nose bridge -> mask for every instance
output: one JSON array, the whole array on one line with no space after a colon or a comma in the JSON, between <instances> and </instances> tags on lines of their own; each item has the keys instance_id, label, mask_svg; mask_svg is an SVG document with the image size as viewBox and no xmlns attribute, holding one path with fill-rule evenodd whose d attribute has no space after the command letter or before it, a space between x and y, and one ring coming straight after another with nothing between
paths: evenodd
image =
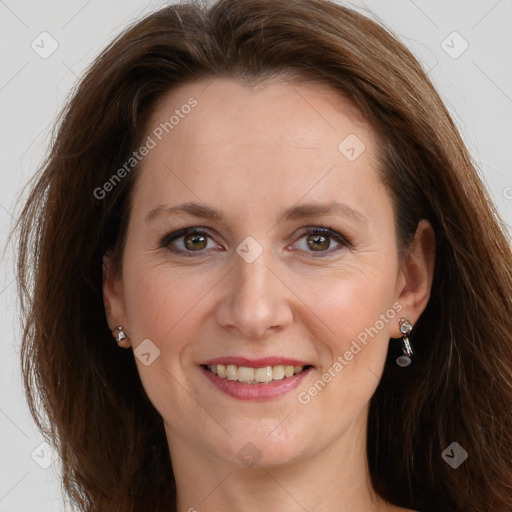
<instances>
[{"instance_id":1,"label":"nose bridge","mask_svg":"<svg viewBox=\"0 0 512 512\"><path fill-rule=\"evenodd\" d=\"M218 321L225 326L237 327L243 334L253 337L260 337L270 328L282 327L290 322L292 316L286 296L286 288L270 269L275 266L272 261L272 252L270 247L257 246L254 240L249 239L241 243L233 259L234 268L231 274L228 291L218 311Z\"/></svg>"},{"instance_id":2,"label":"nose bridge","mask_svg":"<svg viewBox=\"0 0 512 512\"><path fill-rule=\"evenodd\" d=\"M235 274L235 283L232 291L235 301L235 305L238 311L248 313L251 311L251 315L262 316L268 313L277 299L276 295L275 277L269 269L271 256L271 250L267 248L252 261L247 260L242 256L238 256L240 260L236 263Z\"/></svg>"},{"instance_id":3,"label":"nose bridge","mask_svg":"<svg viewBox=\"0 0 512 512\"><path fill-rule=\"evenodd\" d=\"M234 272L239 285L244 287L243 292L258 293L265 294L265 289L271 283L267 282L272 278L276 279L268 269L274 265L273 258L272 239L263 226L258 226L258 229L252 229L253 236L248 234L235 248L236 253L233 258L235 268ZM252 226L254 225L249 218L248 223Z\"/></svg>"},{"instance_id":4,"label":"nose bridge","mask_svg":"<svg viewBox=\"0 0 512 512\"><path fill-rule=\"evenodd\" d=\"M253 261L244 259L243 256L237 255L239 260L236 264L235 272L237 281L237 288L242 296L250 297L259 295L267 300L270 299L270 291L269 287L272 287L271 280L276 278L269 270L271 263L271 253L270 249L266 248Z\"/></svg>"}]
</instances>

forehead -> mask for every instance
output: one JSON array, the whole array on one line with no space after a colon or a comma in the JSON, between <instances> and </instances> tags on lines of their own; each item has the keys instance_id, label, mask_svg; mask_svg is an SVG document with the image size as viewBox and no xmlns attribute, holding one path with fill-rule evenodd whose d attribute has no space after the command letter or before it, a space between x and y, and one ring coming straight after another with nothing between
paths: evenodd
<instances>
[{"instance_id":1,"label":"forehead","mask_svg":"<svg viewBox=\"0 0 512 512\"><path fill-rule=\"evenodd\" d=\"M297 83L284 79L271 81L256 86L245 84L238 80L224 78L185 84L165 94L156 105L148 128L158 127L161 122L169 121L174 113L173 127L166 136L176 144L204 144L248 143L270 145L296 143L300 147L323 148L332 138L335 142L342 134L344 130L355 129L364 135L369 143L373 143L373 135L369 126L355 106L338 92L325 84L317 83ZM187 105L192 102L197 104L190 110ZM188 122L182 122L188 117Z\"/></svg>"},{"instance_id":2,"label":"forehead","mask_svg":"<svg viewBox=\"0 0 512 512\"><path fill-rule=\"evenodd\" d=\"M176 198L203 201L214 198L234 203L234 191L242 207L245 201L259 201L261 205L277 201L296 202L307 193L309 201L339 200L340 193L362 203L368 202L373 188L378 186L376 149L376 139L372 130L355 107L338 93L324 84L299 84L283 80L254 88L232 79L216 79L182 85L163 96L155 107L147 127L147 134L154 142L154 146L141 163L136 192L143 203L164 204Z\"/></svg>"}]
</instances>

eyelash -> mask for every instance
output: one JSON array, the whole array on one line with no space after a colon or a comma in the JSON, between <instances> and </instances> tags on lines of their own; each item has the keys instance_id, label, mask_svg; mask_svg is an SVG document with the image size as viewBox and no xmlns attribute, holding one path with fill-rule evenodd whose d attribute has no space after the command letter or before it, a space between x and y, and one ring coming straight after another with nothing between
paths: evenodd
<instances>
[{"instance_id":1,"label":"eyelash","mask_svg":"<svg viewBox=\"0 0 512 512\"><path fill-rule=\"evenodd\" d=\"M183 228L168 234L163 237L158 248L166 248L176 254L183 255L187 257L194 257L201 256L206 250L194 251L187 251L179 249L171 248L171 242L188 235L193 234L205 235L211 238L209 230L204 228L189 227ZM326 227L318 226L319 227L309 228L299 237L299 240L305 236L310 235L321 235L333 239L342 246L340 247L351 248L352 244L342 235L331 228L331 226ZM342 249L338 248L333 250L319 251L316 255L314 251L305 251L315 258L322 258Z\"/></svg>"}]
</instances>

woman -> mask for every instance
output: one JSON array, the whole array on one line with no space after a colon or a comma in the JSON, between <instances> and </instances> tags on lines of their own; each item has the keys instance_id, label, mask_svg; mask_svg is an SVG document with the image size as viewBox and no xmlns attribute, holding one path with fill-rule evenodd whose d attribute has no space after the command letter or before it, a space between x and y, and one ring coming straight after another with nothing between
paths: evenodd
<instances>
[{"instance_id":1,"label":"woman","mask_svg":"<svg viewBox=\"0 0 512 512\"><path fill-rule=\"evenodd\" d=\"M64 490L82 511L288 510L329 511L504 511L512 508L512 303L512 260L508 238L449 114L417 61L388 31L354 11L324 0L221 0L207 8L194 3L166 7L135 24L108 47L89 69L63 114L53 148L35 184L20 221L19 280L25 315L22 361L31 413L61 453Z\"/></svg>"}]
</instances>

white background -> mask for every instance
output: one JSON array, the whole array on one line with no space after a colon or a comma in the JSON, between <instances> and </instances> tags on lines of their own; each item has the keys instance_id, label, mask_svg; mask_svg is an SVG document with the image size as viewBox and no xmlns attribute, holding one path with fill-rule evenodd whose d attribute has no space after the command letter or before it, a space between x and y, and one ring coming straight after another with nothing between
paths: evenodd
<instances>
[{"instance_id":1,"label":"white background","mask_svg":"<svg viewBox=\"0 0 512 512\"><path fill-rule=\"evenodd\" d=\"M40 163L48 143L51 126L72 87L88 65L104 46L130 22L166 3L161 1L121 0L102 1L98 0L0 0L0 44L1 50L0 83L0 239L2 250L20 204L18 194ZM498 209L508 226L512 226L512 30L512 0L369 0L351 4L360 9L369 9L394 31L421 60L452 114L481 170L482 175ZM51 512L65 510L58 475L49 449L41 444L43 440L30 417L22 389L19 365L19 345L20 333L12 251L8 246L0 263L0 512ZM42 46L40 33L47 31L58 42L58 48L45 60L30 47L33 41ZM452 55L463 49L464 39L469 46L458 58L453 58L443 49L442 44L451 46ZM457 31L463 39L449 34ZM50 48L48 38L45 49Z\"/></svg>"}]
</instances>

